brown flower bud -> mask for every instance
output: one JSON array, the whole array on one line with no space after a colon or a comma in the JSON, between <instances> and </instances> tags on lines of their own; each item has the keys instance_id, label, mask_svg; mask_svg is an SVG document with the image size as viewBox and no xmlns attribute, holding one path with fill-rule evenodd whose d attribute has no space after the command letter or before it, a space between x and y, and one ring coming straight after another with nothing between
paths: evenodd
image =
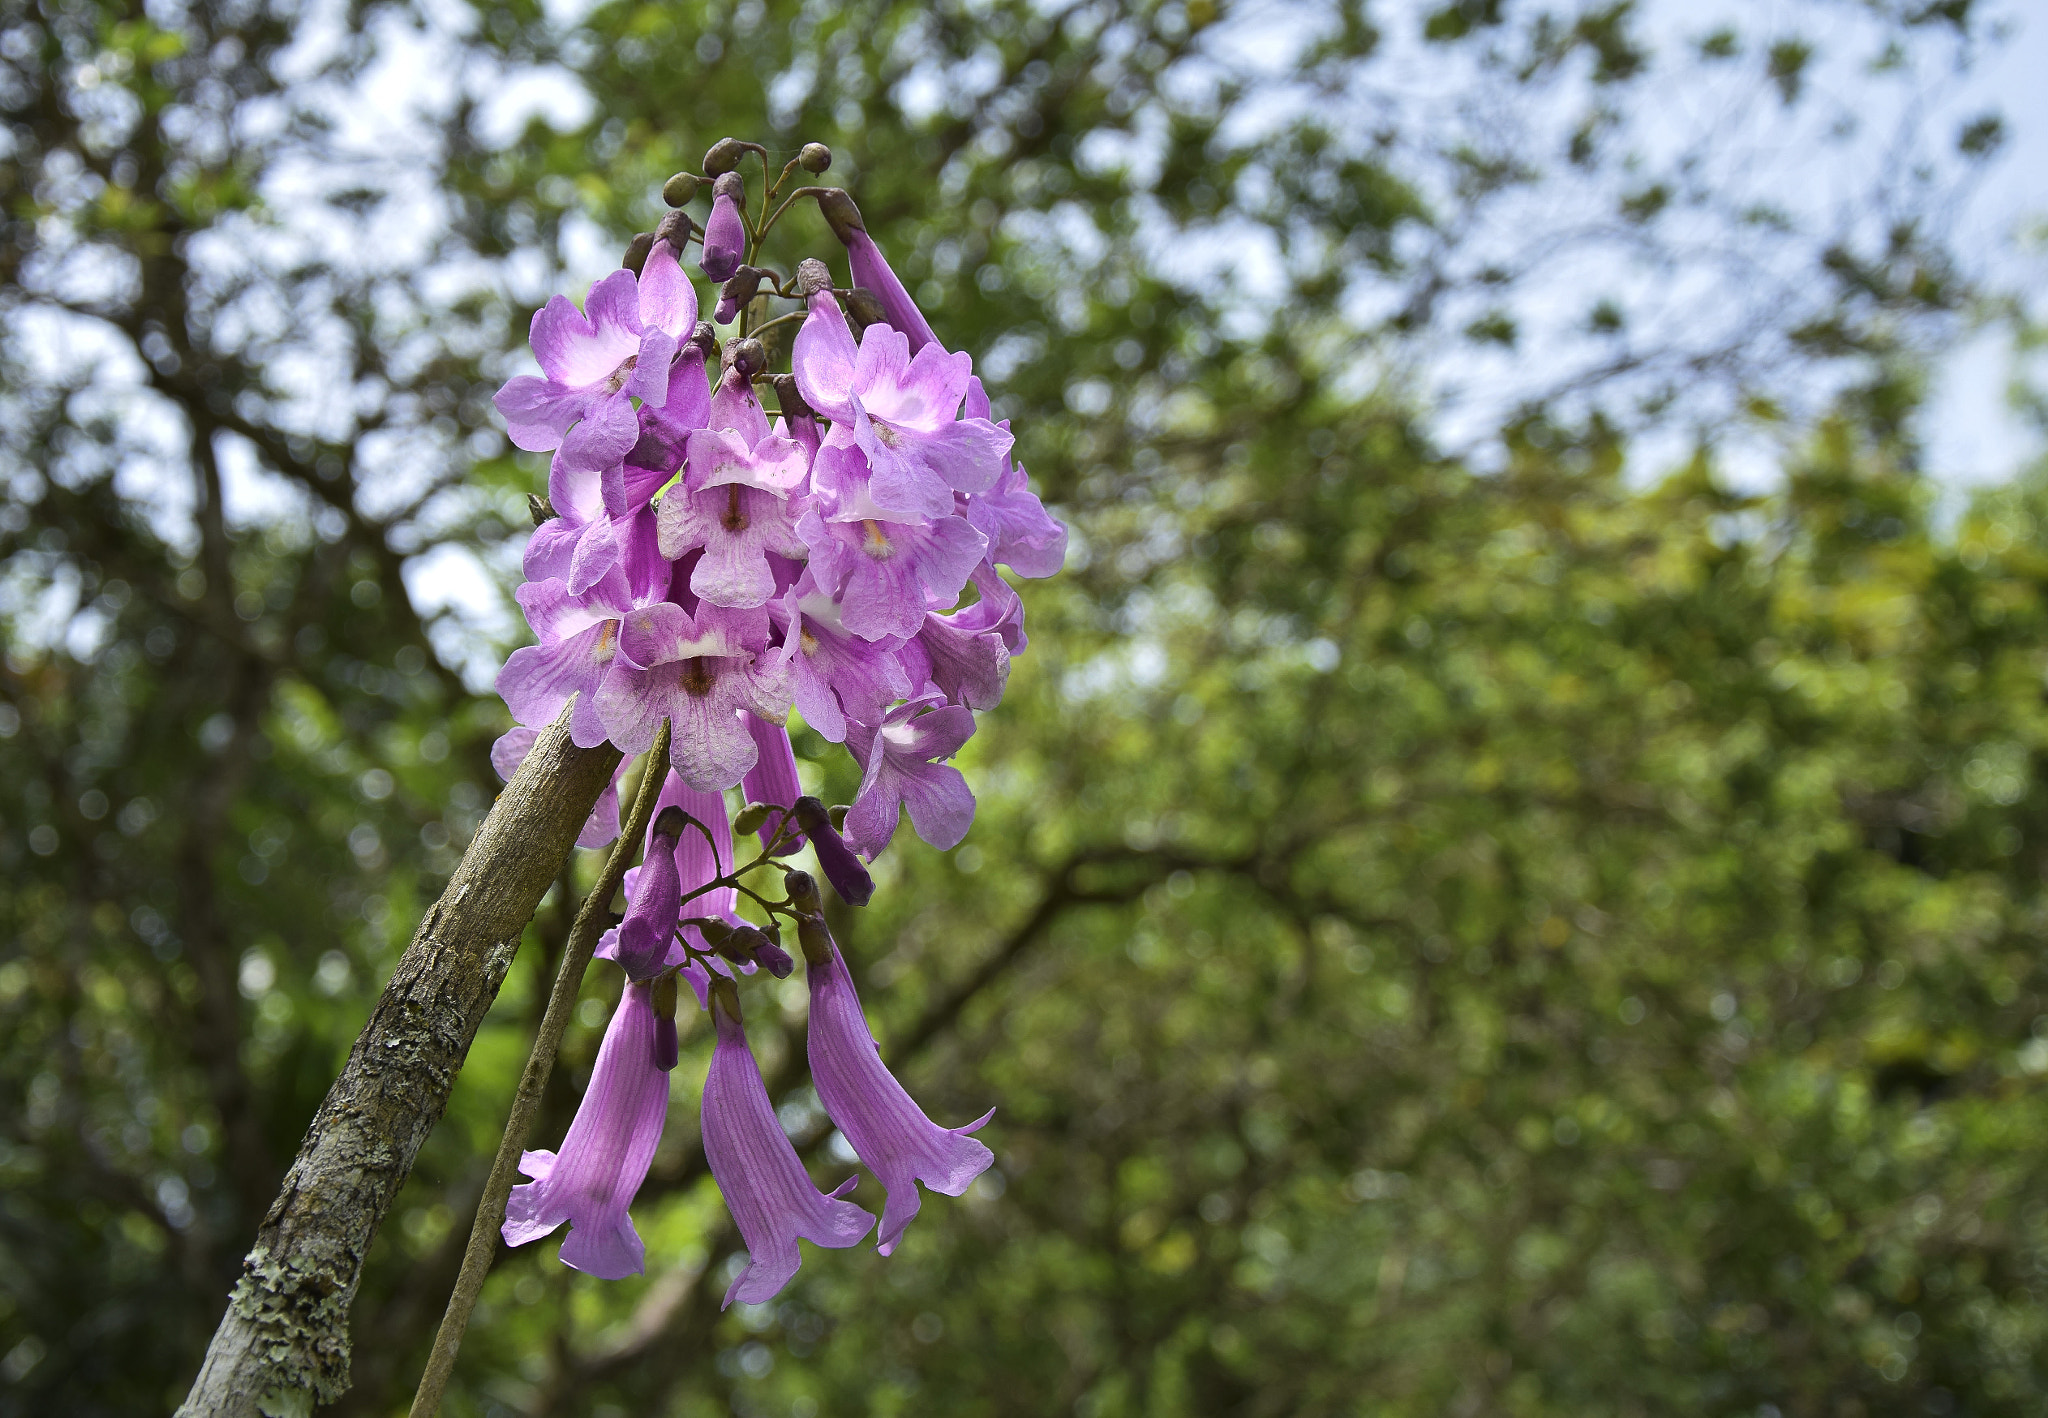
<instances>
[{"instance_id":1,"label":"brown flower bud","mask_svg":"<svg viewBox=\"0 0 2048 1418\"><path fill-rule=\"evenodd\" d=\"M728 362L744 376L749 378L767 368L766 350L758 339L748 337L729 343L726 353Z\"/></svg>"},{"instance_id":2,"label":"brown flower bud","mask_svg":"<svg viewBox=\"0 0 2048 1418\"><path fill-rule=\"evenodd\" d=\"M845 308L850 320L854 322L857 334L864 331L867 326L878 324L887 324L886 313L878 297L864 288L855 288L845 300Z\"/></svg>"},{"instance_id":3,"label":"brown flower bud","mask_svg":"<svg viewBox=\"0 0 2048 1418\"><path fill-rule=\"evenodd\" d=\"M706 153L703 164L705 174L715 178L736 169L743 160L747 149L737 138L725 137L717 141Z\"/></svg>"},{"instance_id":4,"label":"brown flower bud","mask_svg":"<svg viewBox=\"0 0 2048 1418\"><path fill-rule=\"evenodd\" d=\"M800 261L796 270L796 285L800 294L807 298L822 291L831 290L832 280L829 268L823 261L813 257L807 257Z\"/></svg>"},{"instance_id":5,"label":"brown flower bud","mask_svg":"<svg viewBox=\"0 0 2048 1418\"><path fill-rule=\"evenodd\" d=\"M558 515L547 498L534 494L528 494L527 502L533 525L537 528Z\"/></svg>"},{"instance_id":6,"label":"brown flower bud","mask_svg":"<svg viewBox=\"0 0 2048 1418\"><path fill-rule=\"evenodd\" d=\"M621 263L622 267L631 271L637 276L643 271L646 260L655 241L653 232L643 232L634 236L626 249Z\"/></svg>"},{"instance_id":7,"label":"brown flower bud","mask_svg":"<svg viewBox=\"0 0 2048 1418\"><path fill-rule=\"evenodd\" d=\"M861 215L850 194L839 188L818 189L815 196L821 211L834 233L844 243L849 244L852 233L866 231Z\"/></svg>"},{"instance_id":8,"label":"brown flower bud","mask_svg":"<svg viewBox=\"0 0 2048 1418\"><path fill-rule=\"evenodd\" d=\"M801 396L793 374L779 374L772 377L771 383L777 395L779 411L786 419L806 418L815 419L816 415Z\"/></svg>"},{"instance_id":9,"label":"brown flower bud","mask_svg":"<svg viewBox=\"0 0 2048 1418\"><path fill-rule=\"evenodd\" d=\"M681 256L693 229L692 219L682 211L666 212L654 231L656 241L667 241L673 250Z\"/></svg>"},{"instance_id":10,"label":"brown flower bud","mask_svg":"<svg viewBox=\"0 0 2048 1418\"><path fill-rule=\"evenodd\" d=\"M820 174L828 170L832 162L832 152L825 144L812 142L804 145L798 154L798 164L805 170L814 174Z\"/></svg>"},{"instance_id":11,"label":"brown flower bud","mask_svg":"<svg viewBox=\"0 0 2048 1418\"><path fill-rule=\"evenodd\" d=\"M676 173L663 184L662 195L665 204L672 208L680 208L689 204L696 197L700 184L699 179L691 173Z\"/></svg>"}]
</instances>

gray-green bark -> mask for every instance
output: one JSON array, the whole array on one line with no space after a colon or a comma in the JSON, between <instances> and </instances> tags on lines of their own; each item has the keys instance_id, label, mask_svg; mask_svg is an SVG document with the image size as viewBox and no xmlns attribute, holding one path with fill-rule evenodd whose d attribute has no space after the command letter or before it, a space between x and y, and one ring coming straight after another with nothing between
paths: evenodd
<instances>
[{"instance_id":1,"label":"gray-green bark","mask_svg":"<svg viewBox=\"0 0 2048 1418\"><path fill-rule=\"evenodd\" d=\"M294 1418L338 1397L348 1385L347 1316L374 1233L407 1178L419 1148L440 1117L476 1031L497 995L527 923L573 846L581 826L619 761L616 748L578 749L568 740L566 712L538 741L483 823L440 899L425 917L319 1111L265 1219L179 1418Z\"/></svg>"}]
</instances>

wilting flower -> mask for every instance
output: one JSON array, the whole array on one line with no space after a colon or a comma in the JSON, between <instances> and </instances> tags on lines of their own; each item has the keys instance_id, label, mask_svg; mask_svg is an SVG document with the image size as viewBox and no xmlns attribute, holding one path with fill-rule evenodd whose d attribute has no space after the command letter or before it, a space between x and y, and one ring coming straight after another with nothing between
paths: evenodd
<instances>
[{"instance_id":1,"label":"wilting flower","mask_svg":"<svg viewBox=\"0 0 2048 1418\"><path fill-rule=\"evenodd\" d=\"M809 1178L779 1122L745 1038L737 997L728 981L715 981L710 996L717 1038L703 1096L702 1129L706 1159L749 1252L749 1264L733 1280L722 1303L764 1303L776 1295L800 1267L799 1238L837 1249L857 1244L874 1224L873 1214L842 1198L859 1180L851 1176L830 1194L820 1193Z\"/></svg>"},{"instance_id":2,"label":"wilting flower","mask_svg":"<svg viewBox=\"0 0 2048 1418\"><path fill-rule=\"evenodd\" d=\"M932 1123L882 1061L839 949L818 925L806 928L804 941L810 997L809 1056L815 1088L828 1115L888 1191L878 1235L878 1250L888 1256L921 1206L918 1182L947 1196L960 1196L994 1160L990 1149L971 1136L993 1117L993 1110L964 1127L949 1129Z\"/></svg>"},{"instance_id":3,"label":"wilting flower","mask_svg":"<svg viewBox=\"0 0 2048 1418\"><path fill-rule=\"evenodd\" d=\"M521 1172L533 1180L512 1190L502 1231L506 1244L516 1246L543 1237L567 1220L572 1228L559 1253L563 1263L603 1278L617 1279L644 1271L644 1246L627 1213L659 1143L668 1103L668 1073L657 1062L657 1026L650 985L633 982L626 987L599 1050L590 1083L558 1153L531 1149L522 1155Z\"/></svg>"}]
</instances>

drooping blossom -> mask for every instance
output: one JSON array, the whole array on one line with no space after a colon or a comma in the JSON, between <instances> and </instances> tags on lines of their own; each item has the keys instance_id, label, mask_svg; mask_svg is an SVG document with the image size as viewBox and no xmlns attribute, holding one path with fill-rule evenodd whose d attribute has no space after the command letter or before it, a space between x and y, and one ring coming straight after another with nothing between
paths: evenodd
<instances>
[{"instance_id":1,"label":"drooping blossom","mask_svg":"<svg viewBox=\"0 0 2048 1418\"><path fill-rule=\"evenodd\" d=\"M888 1191L878 1234L878 1248L884 1256L892 1252L921 1205L918 1183L947 1196L960 1196L993 1161L991 1149L970 1135L988 1123L994 1110L963 1127L947 1129L932 1122L884 1064L840 952L820 924L806 927L804 940L810 1003L808 1027L810 1065L820 1102L861 1159Z\"/></svg>"},{"instance_id":2,"label":"drooping blossom","mask_svg":"<svg viewBox=\"0 0 2048 1418\"><path fill-rule=\"evenodd\" d=\"M669 1073L657 1064L657 1023L650 985L628 983L601 1044L589 1084L559 1151L529 1150L523 1154L520 1171L532 1181L512 1189L502 1230L507 1245L518 1246L544 1236L567 1221L572 1228L559 1253L563 1263L609 1280L643 1272L645 1247L627 1212L658 1146L667 1108Z\"/></svg>"},{"instance_id":3,"label":"drooping blossom","mask_svg":"<svg viewBox=\"0 0 2048 1418\"><path fill-rule=\"evenodd\" d=\"M736 857L727 793L773 807L758 829L779 854L807 851L841 899L861 906L876 888L867 865L890 843L905 807L919 836L943 848L959 843L972 822L975 798L950 760L1003 695L1011 663L1025 648L1022 601L996 568L1047 576L1063 561L1066 531L1038 503L969 355L943 346L841 191L805 188L847 247L852 296L865 326L857 338L828 266L805 260L796 275L802 315L786 373L771 368L779 342L751 321L776 318L782 278L742 265L754 236L739 170L756 149L728 139L705 157L715 180L699 265L718 282L717 324L743 323L722 346L678 260L693 227L678 211L628 249L628 268L597 283L583 311L558 297L533 322L541 376L512 379L498 396L519 447L554 453L517 597L539 642L513 652L498 682L518 724L492 751L507 775L566 705L575 743L643 753L666 718L672 747L639 864L624 872L625 913L596 949L629 977L588 1091L559 1153L529 1152L504 1232L516 1244L571 1222L563 1259L600 1275L639 1271L644 1255L626 1210L656 1144L678 1043L673 1004L685 980L716 1025L702 1118L706 1154L751 1255L726 1302L769 1300L800 1265L799 1239L847 1247L868 1233L869 1213L814 1186L780 1128L741 1027L737 985L758 968L785 978L795 966L779 932L794 925L809 965L811 1062L826 1109L889 1191L878 1244L891 1253L920 1203L919 1185L957 1196L991 1160L972 1132L932 1124L881 1063L809 873L781 865L787 895L763 925L742 916L734 874L761 863ZM786 718L793 707L826 741L845 744L861 774L847 815L804 792ZM582 831L592 844L618 835L617 776ZM830 166L812 145L805 169Z\"/></svg>"},{"instance_id":4,"label":"drooping blossom","mask_svg":"<svg viewBox=\"0 0 2048 1418\"><path fill-rule=\"evenodd\" d=\"M763 1304L780 1292L801 1266L799 1239L835 1249L857 1244L875 1224L873 1214L842 1198L859 1180L852 1176L830 1193L821 1193L812 1182L781 1127L745 1038L736 994L728 980L713 981L710 1007L717 1037L703 1095L702 1128L705 1156L747 1249L750 1263L732 1280L722 1303Z\"/></svg>"},{"instance_id":5,"label":"drooping blossom","mask_svg":"<svg viewBox=\"0 0 2048 1418\"><path fill-rule=\"evenodd\" d=\"M975 799L959 769L941 761L956 752L975 731L974 715L962 706L943 705L940 695L926 694L893 708L878 728L855 725L847 742L864 769L860 790L845 821L846 837L871 860L885 848L896 830L901 808L907 807L916 833L928 844L946 851L963 839L973 819Z\"/></svg>"}]
</instances>

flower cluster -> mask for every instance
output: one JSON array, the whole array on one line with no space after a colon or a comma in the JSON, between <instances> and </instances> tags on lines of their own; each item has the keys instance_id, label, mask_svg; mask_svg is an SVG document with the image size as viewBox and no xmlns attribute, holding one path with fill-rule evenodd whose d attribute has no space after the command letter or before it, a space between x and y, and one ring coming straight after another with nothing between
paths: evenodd
<instances>
[{"instance_id":1,"label":"flower cluster","mask_svg":"<svg viewBox=\"0 0 2048 1418\"><path fill-rule=\"evenodd\" d=\"M866 866L888 845L906 808L918 837L943 850L967 834L976 801L951 758L1002 696L1012 656L1025 649L1022 602L996 568L1033 578L1059 569L1067 535L1032 493L966 353L946 351L839 189L806 186L769 211L793 170L824 171L830 152L809 144L749 213L740 163L763 148L726 139L705 156L714 202L701 236L684 211L705 179L681 173L663 189L673 211L577 306L557 295L533 319L531 344L542 374L511 379L496 397L516 445L553 455L517 598L539 643L513 652L497 682L517 724L493 752L508 777L543 727L567 709L574 742L643 754L669 724L669 760L639 866L625 876L627 912L598 948L628 980L561 1153L527 1152L503 1231L515 1246L571 1223L562 1261L613 1279L643 1269L643 1246L626 1212L659 1142L677 1047L674 1005L683 981L713 1016L716 1040L701 1111L705 1153L750 1254L726 1301L763 1302L796 1272L799 1236L832 1247L860 1241L875 1219L852 1202L817 1191L781 1129L745 1040L735 979L760 968L790 974L781 928L795 927L811 992L809 1059L824 1110L888 1191L878 1245L889 1254L920 1205L917 1184L958 1196L992 1160L972 1131L933 1125L883 1066L809 874L782 860L807 846L838 896L860 906L873 890ZM761 241L797 199L814 200L846 247L852 283L837 287L825 262L807 258L787 277L761 263ZM790 711L855 758L861 787L843 811L803 796L786 722ZM616 780L579 839L599 847L620 833ZM709 322L683 267L694 241L702 274L723 285ZM780 872L785 895L774 901L740 881L753 870ZM760 855L736 862L734 829L760 834ZM791 333L788 373L771 369L776 347ZM757 924L739 913L742 892L768 916ZM737 787L749 806L732 818L726 794Z\"/></svg>"}]
</instances>

